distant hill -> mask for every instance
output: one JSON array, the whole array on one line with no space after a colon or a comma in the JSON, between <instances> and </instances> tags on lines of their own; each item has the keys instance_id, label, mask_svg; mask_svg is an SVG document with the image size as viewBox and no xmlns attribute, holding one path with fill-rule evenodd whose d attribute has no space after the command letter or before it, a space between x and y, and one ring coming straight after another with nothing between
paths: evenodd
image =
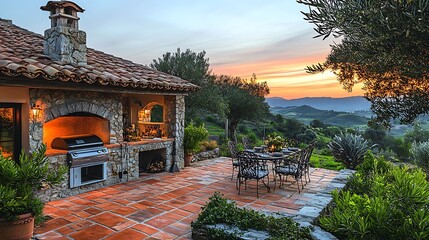
<instances>
[{"instance_id":1,"label":"distant hill","mask_svg":"<svg viewBox=\"0 0 429 240\"><path fill-rule=\"evenodd\" d=\"M322 110L330 110L347 112L364 111L370 111L370 102L362 97L357 96L355 97L336 98L324 97L309 97L297 99L288 100L280 97L276 97L268 98L266 100L270 107L282 107L301 106L305 105Z\"/></svg>"},{"instance_id":2,"label":"distant hill","mask_svg":"<svg viewBox=\"0 0 429 240\"><path fill-rule=\"evenodd\" d=\"M281 114L286 118L290 118L298 120L308 125L312 120L316 119L320 120L326 124L341 126L346 127L350 127L365 126L369 120L369 118L352 113L348 112L342 112L330 110L321 110L308 106L305 105L297 107L271 107L270 111L275 114Z\"/></svg>"}]
</instances>

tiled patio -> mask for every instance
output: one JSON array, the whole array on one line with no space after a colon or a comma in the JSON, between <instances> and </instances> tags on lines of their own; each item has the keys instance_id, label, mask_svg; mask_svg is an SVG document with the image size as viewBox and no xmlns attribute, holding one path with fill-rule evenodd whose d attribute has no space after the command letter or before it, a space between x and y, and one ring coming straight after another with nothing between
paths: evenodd
<instances>
[{"instance_id":1,"label":"tiled patio","mask_svg":"<svg viewBox=\"0 0 429 240\"><path fill-rule=\"evenodd\" d=\"M247 190L242 189L241 195L238 195L235 186L235 181L231 181L231 162L229 158L217 158L196 163L178 173L147 174L136 180L108 187L48 203L45 208L45 214L53 218L36 230L36 239L122 239L191 239L191 230L190 223L197 218L202 206L217 191L236 201L238 205L268 212L284 212L294 214L308 202L314 194L325 187L336 176L338 172L322 169L311 169L311 182L306 185L305 189L299 195L295 184L287 183L280 189L267 193L264 188L260 186L260 199L256 198L255 181L251 181ZM274 182L269 182L272 187Z\"/></svg>"}]
</instances>

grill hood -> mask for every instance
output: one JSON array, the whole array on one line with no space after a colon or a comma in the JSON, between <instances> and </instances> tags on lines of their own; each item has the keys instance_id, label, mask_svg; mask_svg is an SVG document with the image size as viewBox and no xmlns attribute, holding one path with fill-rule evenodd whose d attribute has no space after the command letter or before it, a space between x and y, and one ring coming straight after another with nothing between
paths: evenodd
<instances>
[{"instance_id":1,"label":"grill hood","mask_svg":"<svg viewBox=\"0 0 429 240\"><path fill-rule=\"evenodd\" d=\"M93 134L84 134L82 135L74 135L58 137L53 140L51 146L53 149L70 150L74 150L82 148L86 148L97 147L103 146L103 141L97 136Z\"/></svg>"}]
</instances>

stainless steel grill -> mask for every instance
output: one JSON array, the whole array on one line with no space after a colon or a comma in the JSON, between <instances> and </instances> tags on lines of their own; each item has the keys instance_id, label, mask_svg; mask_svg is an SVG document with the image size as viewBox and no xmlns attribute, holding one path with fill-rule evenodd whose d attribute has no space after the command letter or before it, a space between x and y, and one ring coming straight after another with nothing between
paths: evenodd
<instances>
[{"instance_id":1,"label":"stainless steel grill","mask_svg":"<svg viewBox=\"0 0 429 240\"><path fill-rule=\"evenodd\" d=\"M75 135L55 138L52 142L51 146L55 149L68 150L67 155L67 163L70 168L70 186L71 188L106 180L107 175L107 171L108 151L99 137L92 134L87 134L83 135Z\"/></svg>"},{"instance_id":2,"label":"stainless steel grill","mask_svg":"<svg viewBox=\"0 0 429 240\"><path fill-rule=\"evenodd\" d=\"M108 160L108 152L106 147L104 147L102 140L98 136L91 134L87 134L83 135L74 135L62 137L58 137L53 140L51 146L55 149L68 150L67 157L67 164L71 167L75 167L86 164L96 162L104 162Z\"/></svg>"}]
</instances>

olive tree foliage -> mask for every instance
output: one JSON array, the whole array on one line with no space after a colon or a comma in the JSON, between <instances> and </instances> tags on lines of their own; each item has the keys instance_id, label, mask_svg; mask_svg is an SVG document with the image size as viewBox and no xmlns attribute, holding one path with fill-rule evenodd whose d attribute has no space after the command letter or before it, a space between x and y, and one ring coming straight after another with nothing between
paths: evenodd
<instances>
[{"instance_id":1,"label":"olive tree foliage","mask_svg":"<svg viewBox=\"0 0 429 240\"><path fill-rule=\"evenodd\" d=\"M269 107L265 100L265 95L269 94L269 89L266 82L258 83L255 75L249 80L238 77L227 76L225 75L221 75L216 77L216 83L221 89L222 95L227 105L226 117L228 118L230 125L228 137L236 140L236 132L238 124L244 120L255 121L261 119L269 113Z\"/></svg>"},{"instance_id":2,"label":"olive tree foliage","mask_svg":"<svg viewBox=\"0 0 429 240\"><path fill-rule=\"evenodd\" d=\"M329 69L335 73L339 81L345 89L351 91L354 85L358 83L363 83L366 97L372 104L371 110L376 114L374 121L389 126L393 119L397 119L404 123L410 123L422 114L429 113L429 83L428 79L429 63L429 0L297 0L297 2L309 6L309 11L304 13L304 19L315 25L316 37L326 38L330 36L341 37L341 42L333 45L330 53L324 63L311 66L307 68L308 72L319 72Z\"/></svg>"},{"instance_id":3,"label":"olive tree foliage","mask_svg":"<svg viewBox=\"0 0 429 240\"><path fill-rule=\"evenodd\" d=\"M185 115L187 122L204 113L212 113L224 116L226 109L226 105L220 93L220 89L214 83L215 78L211 73L209 59L205 57L206 53L205 51L196 53L188 49L184 52L182 52L179 47L175 53L168 52L163 54L162 58L154 59L150 66L151 67L159 71L173 75L188 81L201 87L199 91L189 93L189 95L185 97L186 111Z\"/></svg>"}]
</instances>

